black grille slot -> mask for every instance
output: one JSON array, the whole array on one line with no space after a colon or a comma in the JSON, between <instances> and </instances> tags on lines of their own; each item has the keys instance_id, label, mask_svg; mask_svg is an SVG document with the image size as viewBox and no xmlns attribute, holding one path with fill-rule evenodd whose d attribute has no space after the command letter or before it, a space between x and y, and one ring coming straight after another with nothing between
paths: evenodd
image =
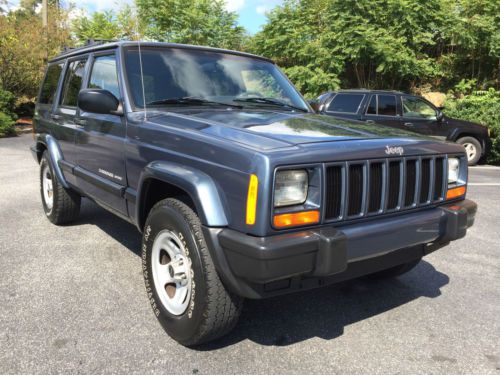
<instances>
[{"instance_id":1,"label":"black grille slot","mask_svg":"<svg viewBox=\"0 0 500 375\"><path fill-rule=\"evenodd\" d=\"M387 209L389 210L397 208L399 200L399 194L401 182L400 167L400 161L391 161L389 164L389 185L387 201Z\"/></svg>"},{"instance_id":2,"label":"black grille slot","mask_svg":"<svg viewBox=\"0 0 500 375\"><path fill-rule=\"evenodd\" d=\"M438 200L442 198L443 198L443 194L444 164L444 158L436 158L435 163L435 177L434 196L434 200Z\"/></svg>"},{"instance_id":3,"label":"black grille slot","mask_svg":"<svg viewBox=\"0 0 500 375\"><path fill-rule=\"evenodd\" d=\"M416 167L416 160L406 160L406 179L405 202L406 207L413 205L415 200L416 182L417 182L416 177L417 170Z\"/></svg>"},{"instance_id":4,"label":"black grille slot","mask_svg":"<svg viewBox=\"0 0 500 375\"><path fill-rule=\"evenodd\" d=\"M382 197L383 179L383 167L382 163L372 163L370 166L370 177L369 186L370 190L369 199L369 206L368 213L378 212L381 208Z\"/></svg>"},{"instance_id":5,"label":"black grille slot","mask_svg":"<svg viewBox=\"0 0 500 375\"><path fill-rule=\"evenodd\" d=\"M349 167L349 171L348 192L349 196L348 201L348 216L356 215L360 214L362 210L363 190L363 165L352 165Z\"/></svg>"},{"instance_id":6,"label":"black grille slot","mask_svg":"<svg viewBox=\"0 0 500 375\"><path fill-rule=\"evenodd\" d=\"M421 182L420 199L420 203L425 203L429 200L430 184L430 159L423 159L421 163Z\"/></svg>"},{"instance_id":7,"label":"black grille slot","mask_svg":"<svg viewBox=\"0 0 500 375\"><path fill-rule=\"evenodd\" d=\"M342 166L332 166L327 168L326 179L326 187L327 185L326 194L326 219L336 219L341 216L342 198Z\"/></svg>"}]
</instances>

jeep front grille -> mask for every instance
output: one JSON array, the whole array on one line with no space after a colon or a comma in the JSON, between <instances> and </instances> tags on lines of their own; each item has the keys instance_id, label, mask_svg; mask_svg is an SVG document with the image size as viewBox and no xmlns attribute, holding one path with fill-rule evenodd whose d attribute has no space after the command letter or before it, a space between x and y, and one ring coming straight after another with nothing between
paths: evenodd
<instances>
[{"instance_id":1,"label":"jeep front grille","mask_svg":"<svg viewBox=\"0 0 500 375\"><path fill-rule=\"evenodd\" d=\"M329 164L326 168L325 221L340 221L400 211L433 204L444 200L446 177L446 161L445 156L435 156L433 157L421 157L391 158L365 161L361 162L357 161Z\"/></svg>"}]
</instances>

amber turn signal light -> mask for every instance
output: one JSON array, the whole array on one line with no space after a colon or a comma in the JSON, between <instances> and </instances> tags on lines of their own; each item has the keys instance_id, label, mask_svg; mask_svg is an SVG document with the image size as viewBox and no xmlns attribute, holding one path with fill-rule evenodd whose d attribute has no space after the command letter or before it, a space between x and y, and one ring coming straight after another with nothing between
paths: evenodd
<instances>
[{"instance_id":1,"label":"amber turn signal light","mask_svg":"<svg viewBox=\"0 0 500 375\"><path fill-rule=\"evenodd\" d=\"M248 189L247 199L246 218L246 225L254 225L256 221L257 198L258 196L258 178L256 175L252 174L250 177Z\"/></svg>"},{"instance_id":2,"label":"amber turn signal light","mask_svg":"<svg viewBox=\"0 0 500 375\"><path fill-rule=\"evenodd\" d=\"M295 213L280 214L274 216L274 226L277 228L282 228L298 226L319 223L320 215L319 211L314 210L312 211L307 211Z\"/></svg>"},{"instance_id":3,"label":"amber turn signal light","mask_svg":"<svg viewBox=\"0 0 500 375\"><path fill-rule=\"evenodd\" d=\"M466 188L465 186L461 186L459 187L453 188L448 190L446 195L446 199L450 199L457 198L464 195L466 192Z\"/></svg>"}]
</instances>

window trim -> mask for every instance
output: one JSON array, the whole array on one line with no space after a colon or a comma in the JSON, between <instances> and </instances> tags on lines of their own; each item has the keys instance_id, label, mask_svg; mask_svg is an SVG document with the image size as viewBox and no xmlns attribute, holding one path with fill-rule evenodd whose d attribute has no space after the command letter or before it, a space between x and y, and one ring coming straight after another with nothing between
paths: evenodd
<instances>
[{"instance_id":1,"label":"window trim","mask_svg":"<svg viewBox=\"0 0 500 375\"><path fill-rule=\"evenodd\" d=\"M365 111L365 116L372 116L388 118L394 118L401 117L401 115L398 110L398 106L397 95L395 94L374 94L370 97L370 101L367 104ZM379 100L378 96L380 95L387 96L391 96L395 98L396 111L396 115L384 115L378 114L379 105ZM368 113L369 105L373 96L377 97L376 98L376 106L377 114L370 114Z\"/></svg>"},{"instance_id":2,"label":"window trim","mask_svg":"<svg viewBox=\"0 0 500 375\"><path fill-rule=\"evenodd\" d=\"M80 91L85 88L85 84L86 78L88 74L88 71L90 56L87 54L83 55L80 55L67 59L65 63L65 67L62 82L60 83L60 87L58 95L57 94L56 108L75 110L78 108L78 105L72 106L67 105L63 105L61 102L64 86L66 75L69 71L71 63L77 61L81 61L86 60L85 62L84 73L82 79L82 83L80 89Z\"/></svg>"},{"instance_id":3,"label":"window trim","mask_svg":"<svg viewBox=\"0 0 500 375\"><path fill-rule=\"evenodd\" d=\"M365 98L368 95L364 93L355 93L343 92L339 92L334 95L326 105L326 108L328 108L325 112L328 113L349 114L358 114L360 109L364 102ZM330 111L329 109L330 106L333 101L338 95L361 95L362 97L360 102L355 112L350 112Z\"/></svg>"},{"instance_id":4,"label":"window trim","mask_svg":"<svg viewBox=\"0 0 500 375\"><path fill-rule=\"evenodd\" d=\"M120 62L119 55L116 48L112 49L108 49L100 51L90 54L89 60L88 69L85 82L82 86L82 89L88 89L90 82L92 73L96 59L100 57L107 56L112 56L115 58L116 74L118 89L120 95L117 99L122 103L124 97L123 90L120 78Z\"/></svg>"},{"instance_id":5,"label":"window trim","mask_svg":"<svg viewBox=\"0 0 500 375\"><path fill-rule=\"evenodd\" d=\"M36 104L39 106L53 107L57 100L59 96L59 91L62 78L65 71L66 64L66 60L60 60L53 62L49 63L46 68L44 77L40 86L37 98ZM48 71L50 67L55 65L62 65L58 80L56 85L56 89L54 93L54 98L52 103L43 103L40 101L44 85L46 81L48 75Z\"/></svg>"},{"instance_id":6,"label":"window trim","mask_svg":"<svg viewBox=\"0 0 500 375\"><path fill-rule=\"evenodd\" d=\"M404 118L411 119L415 119L427 121L436 121L438 116L438 109L431 103L424 98L416 96L408 95L402 95L401 98L401 103L402 117ZM405 115L404 106L404 102L403 102L405 98L410 98L418 100L423 102L429 106L434 110L435 114L434 118L417 117L407 116Z\"/></svg>"}]
</instances>

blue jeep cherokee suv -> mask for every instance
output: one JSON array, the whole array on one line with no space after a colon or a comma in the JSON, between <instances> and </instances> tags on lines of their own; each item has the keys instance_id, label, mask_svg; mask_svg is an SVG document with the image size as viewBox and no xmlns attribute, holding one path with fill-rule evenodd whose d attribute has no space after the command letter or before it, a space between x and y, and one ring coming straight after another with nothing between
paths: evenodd
<instances>
[{"instance_id":1,"label":"blue jeep cherokee suv","mask_svg":"<svg viewBox=\"0 0 500 375\"><path fill-rule=\"evenodd\" d=\"M463 147L450 143L443 143L381 126L340 120L316 114L272 61L244 53L201 47L155 43L119 42L91 45L66 52L49 62L36 107L33 154L40 166L41 196L45 214L53 224L63 224L78 218L81 198L85 196L123 219L135 224L142 235L142 267L148 299L159 322L176 341L189 346L212 340L228 332L236 324L244 298L261 298L325 285L368 274L394 276L412 269L423 256L465 235L475 218L476 204L466 199L467 161Z\"/></svg>"}]
</instances>

